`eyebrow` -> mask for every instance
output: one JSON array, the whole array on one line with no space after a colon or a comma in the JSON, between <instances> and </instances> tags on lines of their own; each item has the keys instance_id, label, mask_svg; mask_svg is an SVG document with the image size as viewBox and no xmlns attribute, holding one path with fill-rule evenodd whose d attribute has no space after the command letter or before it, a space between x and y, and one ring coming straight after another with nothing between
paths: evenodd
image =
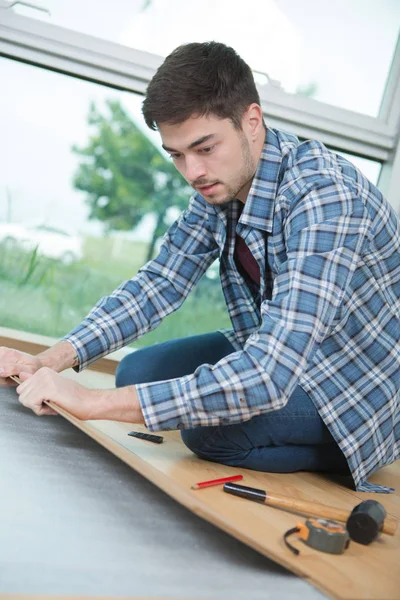
<instances>
[{"instance_id":1,"label":"eyebrow","mask_svg":"<svg viewBox=\"0 0 400 600\"><path fill-rule=\"evenodd\" d=\"M215 137L215 134L210 134L205 136L204 136L191 143L188 147L188 149L191 149L204 143ZM178 151L172 148L168 147L163 144L162 145L163 149L167 151L168 152L178 152Z\"/></svg>"}]
</instances>

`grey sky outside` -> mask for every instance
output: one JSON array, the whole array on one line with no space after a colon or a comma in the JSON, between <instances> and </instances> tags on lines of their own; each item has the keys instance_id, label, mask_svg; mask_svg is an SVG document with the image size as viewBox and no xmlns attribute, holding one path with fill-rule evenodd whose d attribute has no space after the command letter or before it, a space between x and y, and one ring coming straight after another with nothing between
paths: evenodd
<instances>
[{"instance_id":1,"label":"grey sky outside","mask_svg":"<svg viewBox=\"0 0 400 600\"><path fill-rule=\"evenodd\" d=\"M147 9L141 10L146 0L91 0L81 1L41 0L52 12L51 22L164 56L180 43L216 39L232 45L254 69L266 72L273 78L279 80L287 91L294 92L297 87L313 81L317 84L317 98L343 107L377 116L399 29L400 17L400 2L396 0L302 0L254 0L249 6L242 1L222 0L203 0L201 4L187 0L153 0ZM105 99L118 97L136 120L140 119L141 98L82 81L2 59L0 63L1 96L0 103L0 221L6 221L8 208L7 199L12 201L12 221L17 222L45 222L72 231L101 232L101 226L86 221L87 210L81 194L72 188L71 181L79 160L71 151L72 144L85 145L88 135L87 117L89 105L92 100L102 107ZM377 166L362 162L357 164L372 180L377 174ZM145 131L159 145L158 134Z\"/></svg>"}]
</instances>

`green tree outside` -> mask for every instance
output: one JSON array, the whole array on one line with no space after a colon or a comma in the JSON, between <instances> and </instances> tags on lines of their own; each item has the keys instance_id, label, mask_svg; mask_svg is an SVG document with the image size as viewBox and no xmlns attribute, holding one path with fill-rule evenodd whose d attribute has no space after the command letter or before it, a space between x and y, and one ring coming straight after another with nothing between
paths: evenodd
<instances>
[{"instance_id":1,"label":"green tree outside","mask_svg":"<svg viewBox=\"0 0 400 600\"><path fill-rule=\"evenodd\" d=\"M186 208L192 190L174 167L141 131L118 101L107 101L109 116L103 115L92 102L89 112L88 123L92 130L87 145L82 148L73 145L73 151L83 159L73 179L75 188L87 193L86 201L90 208L89 218L99 220L106 224L108 230L132 230L148 212L156 213L156 223L148 248L146 261L153 257L157 239L163 235L167 229L166 217L169 207Z\"/></svg>"}]
</instances>

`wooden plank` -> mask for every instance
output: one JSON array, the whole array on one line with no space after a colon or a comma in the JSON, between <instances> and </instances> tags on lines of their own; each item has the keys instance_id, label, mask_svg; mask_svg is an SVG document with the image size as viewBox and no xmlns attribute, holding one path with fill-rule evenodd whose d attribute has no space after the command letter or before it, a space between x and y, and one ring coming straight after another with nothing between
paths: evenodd
<instances>
[{"instance_id":1,"label":"wooden plank","mask_svg":"<svg viewBox=\"0 0 400 600\"><path fill-rule=\"evenodd\" d=\"M130 430L147 431L144 426L112 421L81 421L51 404L61 415L90 436L195 514L205 519L306 580L333 598L352 600L399 600L400 574L398 567L400 556L400 539L398 530L395 536L381 535L378 540L366 547L352 542L344 555L331 555L316 551L298 541L293 543L302 551L299 556L293 555L284 544L282 535L299 521L304 522L304 518L290 513L226 494L221 487L212 487L201 490L192 490L191 485L199 481L223 477L233 474L244 474L243 485L259 488L305 500L310 500L350 510L362 500L372 497L382 503L393 517L400 521L399 490L391 495L358 493L320 474L303 473L285 474L271 474L230 467L201 460L194 456L182 443L178 432L163 432L164 443L159 445L152 444L127 435ZM374 479L380 483L391 484L400 480L400 460L376 473Z\"/></svg>"}]
</instances>

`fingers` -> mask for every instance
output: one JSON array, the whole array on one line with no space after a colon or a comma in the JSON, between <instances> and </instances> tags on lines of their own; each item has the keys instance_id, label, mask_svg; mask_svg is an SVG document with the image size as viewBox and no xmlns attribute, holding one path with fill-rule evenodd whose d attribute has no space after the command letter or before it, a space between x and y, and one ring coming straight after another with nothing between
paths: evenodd
<instances>
[{"instance_id":1,"label":"fingers","mask_svg":"<svg viewBox=\"0 0 400 600\"><path fill-rule=\"evenodd\" d=\"M58 414L53 409L46 404L46 401L52 401L59 407L69 412L78 418L82 420L88 419L93 412L93 400L88 389L64 377L47 367L42 367L32 375L28 372L22 370L21 375L22 381L16 390L22 405L30 409L38 416Z\"/></svg>"},{"instance_id":2,"label":"fingers","mask_svg":"<svg viewBox=\"0 0 400 600\"><path fill-rule=\"evenodd\" d=\"M32 374L38 370L41 365L39 360L35 356L10 348L4 347L0 347L0 385L10 386L11 385L7 378L11 375L19 375L21 371L27 372Z\"/></svg>"},{"instance_id":3,"label":"fingers","mask_svg":"<svg viewBox=\"0 0 400 600\"><path fill-rule=\"evenodd\" d=\"M18 379L13 379L18 383L20 383L25 381L32 377L33 373L34 372L25 371L21 371L19 375ZM12 377L11 375L10 377ZM19 378L19 382L18 380Z\"/></svg>"},{"instance_id":4,"label":"fingers","mask_svg":"<svg viewBox=\"0 0 400 600\"><path fill-rule=\"evenodd\" d=\"M43 402L42 406L36 414L40 415L38 416L49 415L58 416L58 413L51 408L45 404Z\"/></svg>"},{"instance_id":5,"label":"fingers","mask_svg":"<svg viewBox=\"0 0 400 600\"><path fill-rule=\"evenodd\" d=\"M0 387L14 387L18 384L8 377L4 378L5 377L0 377Z\"/></svg>"},{"instance_id":6,"label":"fingers","mask_svg":"<svg viewBox=\"0 0 400 600\"><path fill-rule=\"evenodd\" d=\"M53 411L42 402L48 397L48 391L42 377L40 377L40 372L37 372L36 379L32 374L27 371L21 371L20 376L21 382L16 389L21 404L27 408L31 409L36 415L53 414Z\"/></svg>"},{"instance_id":7,"label":"fingers","mask_svg":"<svg viewBox=\"0 0 400 600\"><path fill-rule=\"evenodd\" d=\"M25 407L33 411L37 416L50 415L57 415L56 411L47 406L44 402L37 399L34 401L28 396L20 393L19 399L20 403Z\"/></svg>"},{"instance_id":8,"label":"fingers","mask_svg":"<svg viewBox=\"0 0 400 600\"><path fill-rule=\"evenodd\" d=\"M53 371L45 367L40 369L34 364L2 362L1 358L6 355L8 359L13 356L14 352L8 349L0 348L0 385L6 387L17 386L16 390L21 404L30 409L38 416L49 415L56 416L58 413L44 403L45 398L51 398L54 394L54 385L52 385L52 377ZM39 373L39 378L37 377L30 381L35 373Z\"/></svg>"},{"instance_id":9,"label":"fingers","mask_svg":"<svg viewBox=\"0 0 400 600\"><path fill-rule=\"evenodd\" d=\"M15 368L17 364L27 358L28 356L16 350L4 347L0 347L0 376L7 377L11 374L15 374Z\"/></svg>"},{"instance_id":10,"label":"fingers","mask_svg":"<svg viewBox=\"0 0 400 600\"><path fill-rule=\"evenodd\" d=\"M9 374L14 375L14 371L16 370L11 368L10 365L5 364L7 365L2 364L0 368L0 384L3 385L7 386L11 385L9 378Z\"/></svg>"},{"instance_id":11,"label":"fingers","mask_svg":"<svg viewBox=\"0 0 400 600\"><path fill-rule=\"evenodd\" d=\"M30 375L32 375L37 369L33 366L15 363L3 363L0 369L0 381L2 384L4 379L4 385L9 385L7 379L11 377L11 376L15 376L19 377L22 371L23 372Z\"/></svg>"}]
</instances>

